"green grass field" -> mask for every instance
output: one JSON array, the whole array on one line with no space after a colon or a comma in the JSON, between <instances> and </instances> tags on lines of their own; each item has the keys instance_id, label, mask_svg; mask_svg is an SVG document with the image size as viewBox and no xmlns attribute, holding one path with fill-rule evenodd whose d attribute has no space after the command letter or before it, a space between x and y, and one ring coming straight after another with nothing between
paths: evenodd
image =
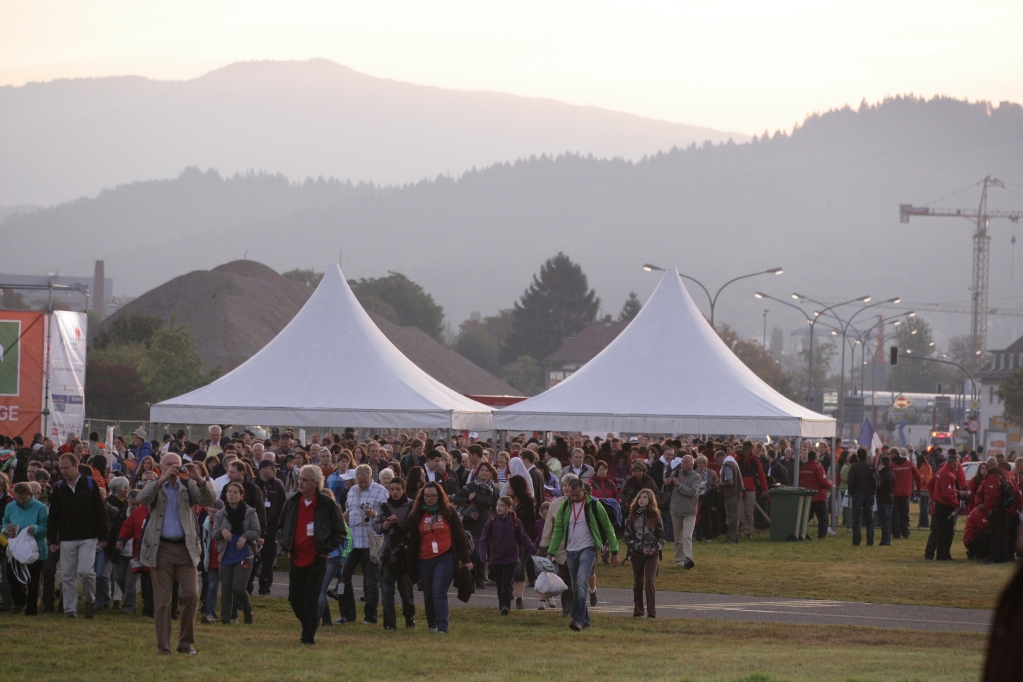
<instances>
[{"instance_id":1,"label":"green grass field","mask_svg":"<svg viewBox=\"0 0 1023 682\"><path fill-rule=\"evenodd\" d=\"M922 633L855 628L733 623L702 620L656 620L595 616L592 629L573 634L557 612L523 611L501 618L494 609L453 609L450 636L430 634L422 621L417 629L392 632L356 624L319 630L315 648L299 645L299 625L283 599L258 599L255 603L255 625L196 625L198 656L156 657L152 619L102 612L92 621L48 615L33 618L0 614L5 656L0 657L0 680L202 679L207 680L509 680L538 679L591 681L596 679L743 680L762 682L786 680L912 680L940 682L978 679L986 638L981 635L954 633Z\"/></svg>"},{"instance_id":2,"label":"green grass field","mask_svg":"<svg viewBox=\"0 0 1023 682\"><path fill-rule=\"evenodd\" d=\"M966 560L960 534L956 535L951 555L958 560L950 563L927 561L923 558L927 531L912 531L910 539L894 541L891 547L854 547L844 528L837 535L818 540L787 543L768 542L766 531L759 531L753 540L734 545L722 543L722 538L712 543L694 543L695 569L688 571L674 567L671 544L665 547L657 583L658 589L772 597L786 597L992 609L1014 569L1014 564L988 565ZM628 567L613 569L598 562L598 586L632 588L632 572Z\"/></svg>"}]
</instances>

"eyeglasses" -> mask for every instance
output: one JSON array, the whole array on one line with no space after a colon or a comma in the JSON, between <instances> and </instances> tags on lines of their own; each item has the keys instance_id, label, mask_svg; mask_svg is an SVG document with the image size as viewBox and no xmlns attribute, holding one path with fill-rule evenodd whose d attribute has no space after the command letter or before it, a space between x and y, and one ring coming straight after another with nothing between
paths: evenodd
<instances>
[{"instance_id":1,"label":"eyeglasses","mask_svg":"<svg viewBox=\"0 0 1023 682\"><path fill-rule=\"evenodd\" d=\"M306 477L301 477L298 479L302 482L315 482L314 479L313 479Z\"/></svg>"}]
</instances>

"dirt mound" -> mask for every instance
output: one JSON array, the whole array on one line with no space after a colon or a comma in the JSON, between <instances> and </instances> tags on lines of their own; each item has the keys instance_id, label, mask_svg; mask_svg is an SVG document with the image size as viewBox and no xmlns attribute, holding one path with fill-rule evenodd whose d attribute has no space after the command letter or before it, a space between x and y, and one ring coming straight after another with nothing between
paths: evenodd
<instances>
[{"instance_id":1,"label":"dirt mound","mask_svg":"<svg viewBox=\"0 0 1023 682\"><path fill-rule=\"evenodd\" d=\"M253 261L233 261L208 271L194 271L176 278L150 291L126 305L100 326L102 332L120 315L139 314L158 316L166 322L185 326L195 335L197 352L205 359L207 370L219 366L226 372L236 367L254 354L275 337L294 316L310 296L311 290L285 279L271 268Z\"/></svg>"}]
</instances>

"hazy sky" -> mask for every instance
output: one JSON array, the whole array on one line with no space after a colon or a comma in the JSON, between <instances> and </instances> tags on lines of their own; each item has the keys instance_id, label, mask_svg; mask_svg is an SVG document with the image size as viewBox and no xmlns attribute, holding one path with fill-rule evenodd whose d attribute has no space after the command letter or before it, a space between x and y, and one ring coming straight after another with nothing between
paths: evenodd
<instances>
[{"instance_id":1,"label":"hazy sky","mask_svg":"<svg viewBox=\"0 0 1023 682\"><path fill-rule=\"evenodd\" d=\"M1023 57L1020 39L1023 5L1019 0L802 2L725 1L705 2L517 1L513 3L440 1L394 2L179 0L161 3L154 0L0 0L0 85L74 77L134 74L163 79L186 79L239 60L329 58L371 75L455 89L485 89L600 106L662 119L751 134L790 126L812 112L901 92L1023 102Z\"/></svg>"}]
</instances>

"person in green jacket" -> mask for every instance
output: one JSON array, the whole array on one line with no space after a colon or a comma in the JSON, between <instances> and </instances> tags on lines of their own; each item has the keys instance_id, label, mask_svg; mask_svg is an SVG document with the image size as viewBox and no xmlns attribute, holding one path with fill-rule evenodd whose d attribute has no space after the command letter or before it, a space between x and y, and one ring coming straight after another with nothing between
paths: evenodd
<instances>
[{"instance_id":1,"label":"person in green jacket","mask_svg":"<svg viewBox=\"0 0 1023 682\"><path fill-rule=\"evenodd\" d=\"M588 579L595 565L596 558L600 552L610 550L612 567L617 567L619 562L617 538L603 505L595 501L586 493L584 481L575 478L567 484L567 503L561 505L555 518L553 531L548 549L551 560L564 544L567 555L567 563L572 583L573 597L571 630L578 631L590 626L587 601L588 593Z\"/></svg>"},{"instance_id":2,"label":"person in green jacket","mask_svg":"<svg viewBox=\"0 0 1023 682\"><path fill-rule=\"evenodd\" d=\"M30 485L24 481L14 485L15 501L6 506L0 526L9 538L13 538L24 529L37 540L39 551L38 560L27 566L30 578L27 584L22 584L15 576L10 562L7 563L7 580L11 587L13 606L11 613L18 614L23 608L27 616L37 616L39 585L41 568L48 555L47 532L48 508L33 497Z\"/></svg>"}]
</instances>

